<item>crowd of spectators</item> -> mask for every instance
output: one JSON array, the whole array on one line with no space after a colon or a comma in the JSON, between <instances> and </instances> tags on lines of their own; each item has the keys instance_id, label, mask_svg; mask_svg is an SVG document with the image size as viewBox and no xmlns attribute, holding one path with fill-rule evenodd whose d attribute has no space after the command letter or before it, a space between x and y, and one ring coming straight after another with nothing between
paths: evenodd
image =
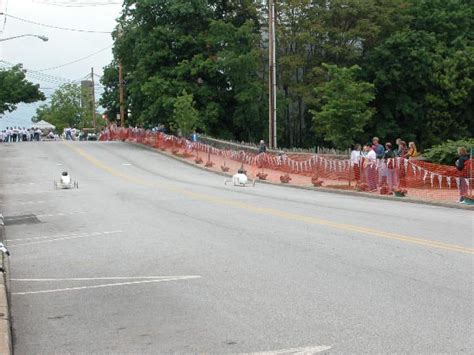
<instances>
[{"instance_id":1,"label":"crowd of spectators","mask_svg":"<svg viewBox=\"0 0 474 355\"><path fill-rule=\"evenodd\" d=\"M400 191L406 188L405 178L407 173L405 165L405 160L416 159L419 155L415 142L409 142L408 145L400 138L396 140L396 148L389 141L382 146L378 137L374 137L372 141L363 146L356 144L352 150L350 159L355 179L360 184L366 186L366 190L370 192L375 192L380 190L383 193L389 194L395 191ZM472 161L465 147L458 147L458 154L459 158L455 163L458 172L459 182L460 198L459 202L464 203L465 198L468 194L468 180L472 178Z\"/></svg>"},{"instance_id":2,"label":"crowd of spectators","mask_svg":"<svg viewBox=\"0 0 474 355\"><path fill-rule=\"evenodd\" d=\"M356 181L367 184L368 191L373 192L377 191L379 187L385 187L387 193L391 193L395 189L400 188L401 178L401 170L396 168L395 158L413 159L419 156L415 142L409 142L408 147L405 141L400 138L396 140L396 148L389 141L382 145L378 137L374 137L371 142L366 143L363 147L359 144L355 145L350 158L353 168Z\"/></svg>"},{"instance_id":3,"label":"crowd of spectators","mask_svg":"<svg viewBox=\"0 0 474 355\"><path fill-rule=\"evenodd\" d=\"M55 138L54 132L50 131L45 135L42 130L36 127L27 128L23 127L8 127L0 132L0 143L11 143L33 141L40 141L44 137L51 139Z\"/></svg>"}]
</instances>

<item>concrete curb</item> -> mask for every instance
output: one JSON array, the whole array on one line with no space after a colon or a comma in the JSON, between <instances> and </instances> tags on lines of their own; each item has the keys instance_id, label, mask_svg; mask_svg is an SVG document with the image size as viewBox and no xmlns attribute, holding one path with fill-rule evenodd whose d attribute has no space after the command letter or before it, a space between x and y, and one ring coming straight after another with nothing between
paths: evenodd
<instances>
[{"instance_id":1,"label":"concrete curb","mask_svg":"<svg viewBox=\"0 0 474 355\"><path fill-rule=\"evenodd\" d=\"M289 188L327 193L366 198L390 201L394 201L408 203L441 207L474 211L474 205L466 205L454 203L435 201L431 201L415 199L404 197L403 198L392 196L371 194L371 193L341 190L320 187L302 186L287 184L276 183L263 180L256 180L260 183ZM155 152L185 164L220 176L231 177L232 174L211 170L202 166L173 155L155 148L138 143L130 142L124 142L134 146Z\"/></svg>"},{"instance_id":2,"label":"concrete curb","mask_svg":"<svg viewBox=\"0 0 474 355\"><path fill-rule=\"evenodd\" d=\"M12 342L12 337L11 324L9 303L7 281L7 277L9 270L9 264L8 257L2 253L0 256L1 262L0 264L6 272L0 274L0 344L0 354L7 354L9 355L13 353ZM5 233L4 226L0 226L0 240L2 243L5 239Z\"/></svg>"}]
</instances>

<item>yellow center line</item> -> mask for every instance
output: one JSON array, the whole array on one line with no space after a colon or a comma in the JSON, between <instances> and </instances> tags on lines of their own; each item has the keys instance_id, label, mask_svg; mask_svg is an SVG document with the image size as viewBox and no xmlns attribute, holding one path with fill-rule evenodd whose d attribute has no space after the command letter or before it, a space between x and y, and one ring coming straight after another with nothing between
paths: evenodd
<instances>
[{"instance_id":1,"label":"yellow center line","mask_svg":"<svg viewBox=\"0 0 474 355\"><path fill-rule=\"evenodd\" d=\"M315 217L287 212L271 208L261 207L247 203L202 193L193 192L179 187L168 185L155 183L131 176L116 170L106 165L94 157L88 154L82 149L70 144L64 143L67 147L73 150L97 167L115 176L135 184L148 187L164 189L165 191L176 192L188 196L196 200L206 201L215 204L224 205L249 211L263 215L272 216L305 223L309 224L325 226L335 229L360 233L386 239L391 239L419 245L428 246L434 248L459 252L474 255L474 249L467 247L419 238L379 230L365 227L335 222Z\"/></svg>"}]
</instances>

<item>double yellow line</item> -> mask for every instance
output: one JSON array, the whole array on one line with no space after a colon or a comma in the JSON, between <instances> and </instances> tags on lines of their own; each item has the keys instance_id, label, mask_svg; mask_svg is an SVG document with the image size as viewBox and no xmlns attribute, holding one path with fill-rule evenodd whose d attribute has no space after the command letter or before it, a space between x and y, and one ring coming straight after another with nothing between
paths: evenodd
<instances>
[{"instance_id":1,"label":"double yellow line","mask_svg":"<svg viewBox=\"0 0 474 355\"><path fill-rule=\"evenodd\" d=\"M444 243L430 240L412 237L365 227L335 222L310 216L291 213L271 208L261 207L235 200L223 198L207 194L199 193L173 186L153 183L139 178L134 177L116 170L106 165L97 159L76 146L66 143L66 146L73 150L97 167L115 176L135 184L148 187L164 189L168 191L175 192L185 195L194 199L209 202L214 204L223 205L250 211L254 213L286 219L315 225L319 225L345 231L355 232L382 238L396 240L408 243L457 252L474 255L474 249L453 244Z\"/></svg>"}]
</instances>

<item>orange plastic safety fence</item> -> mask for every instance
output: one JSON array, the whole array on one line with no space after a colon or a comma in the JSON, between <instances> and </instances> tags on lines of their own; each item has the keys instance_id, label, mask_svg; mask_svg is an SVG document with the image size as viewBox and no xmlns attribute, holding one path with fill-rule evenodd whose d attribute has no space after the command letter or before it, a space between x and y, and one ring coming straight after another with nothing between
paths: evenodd
<instances>
[{"instance_id":1,"label":"orange plastic safety fence","mask_svg":"<svg viewBox=\"0 0 474 355\"><path fill-rule=\"evenodd\" d=\"M168 151L184 159L193 159L196 163L203 164L212 169L234 172L242 166L254 177L276 182L320 186L339 189L354 190L382 194L394 194L401 197L407 195L413 198L454 202L458 200L460 195L468 196L472 194L472 189L474 181L469 171L460 172L453 166L437 165L414 159L395 158L386 160L378 160L371 162L364 158L355 163L347 159L335 159L320 155L298 154L282 154L278 155L263 153L259 154L242 151L218 149L212 146L159 132L154 132L141 129L122 129L104 130L99 139L102 141L117 140L134 142L150 146L161 150Z\"/></svg>"}]
</instances>

